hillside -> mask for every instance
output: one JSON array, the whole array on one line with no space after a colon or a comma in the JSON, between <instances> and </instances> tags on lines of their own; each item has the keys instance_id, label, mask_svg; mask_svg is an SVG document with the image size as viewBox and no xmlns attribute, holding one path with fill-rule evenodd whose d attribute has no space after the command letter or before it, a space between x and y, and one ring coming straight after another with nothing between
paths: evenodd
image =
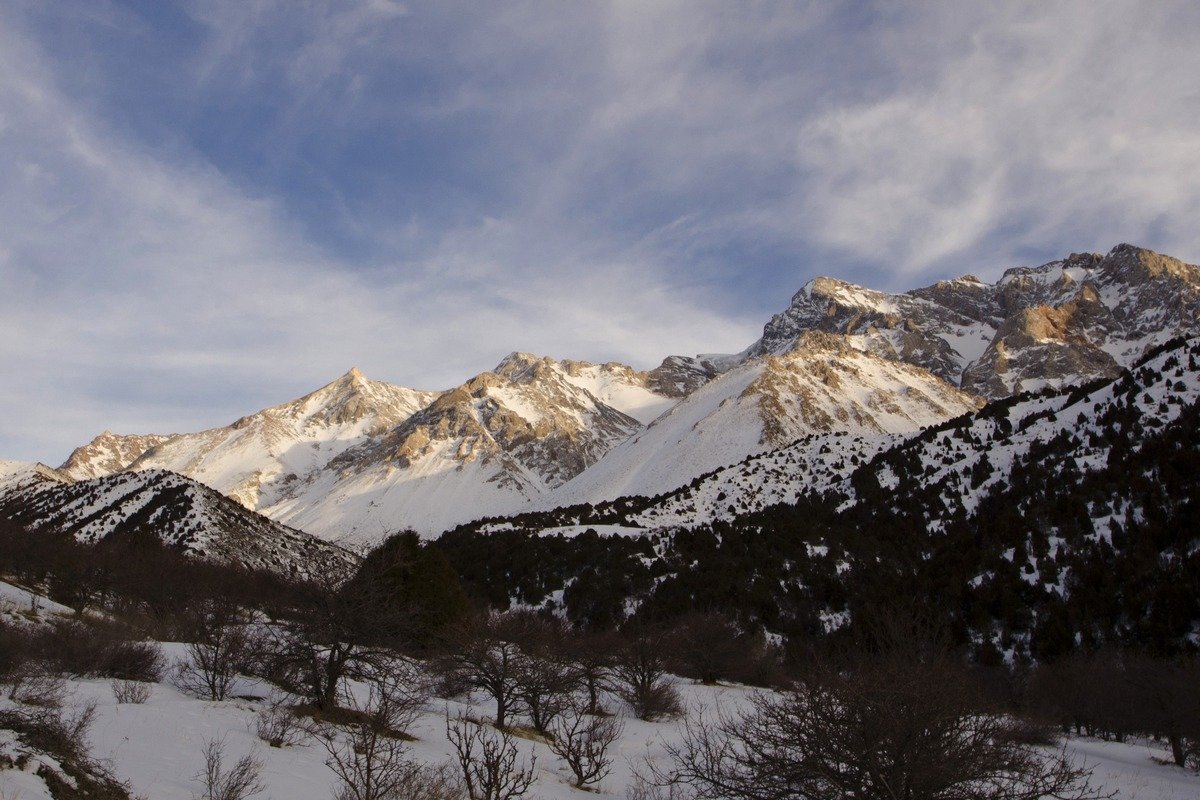
<instances>
[{"instance_id":1,"label":"hillside","mask_svg":"<svg viewBox=\"0 0 1200 800\"><path fill-rule=\"evenodd\" d=\"M852 459L832 439L816 437L701 478L685 491L655 498L633 498L493 521L448 533L437 542L476 592L493 599L518 598L524 605L558 607L572 620L622 618L629 613L670 617L698 607L720 609L795 641L838 632L857 619L877 618L911 606L911 614L933 614L987 659L1050 657L1071 648L1071 638L1128 643L1167 652L1194 646L1200 619L1200 414L1200 338L1167 342L1116 379L1000 400L886 447L865 438L842 437ZM798 479L819 475L812 491L797 491ZM632 528L639 536L609 535Z\"/></svg>"},{"instance_id":2,"label":"hillside","mask_svg":"<svg viewBox=\"0 0 1200 800\"><path fill-rule=\"evenodd\" d=\"M145 470L74 482L52 474L43 475L37 468L8 464L8 472L38 476L0 485L0 517L32 530L30 535L65 535L87 545L110 539L149 534L169 546L201 559L296 576L344 574L359 562L357 557L348 551L250 511L212 489L186 477L161 470Z\"/></svg>"}]
</instances>

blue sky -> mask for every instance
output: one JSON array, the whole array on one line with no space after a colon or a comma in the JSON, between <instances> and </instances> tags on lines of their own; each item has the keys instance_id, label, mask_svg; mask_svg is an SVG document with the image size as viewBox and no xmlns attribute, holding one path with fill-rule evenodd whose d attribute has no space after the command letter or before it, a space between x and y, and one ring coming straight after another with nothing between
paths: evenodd
<instances>
[{"instance_id":1,"label":"blue sky","mask_svg":"<svg viewBox=\"0 0 1200 800\"><path fill-rule=\"evenodd\" d=\"M820 273L896 290L967 272L994 279L1002 269L1129 241L1200 261L1200 6L1190 2L934 3L520 3L392 2L9 0L0 6L0 364L0 457L56 461L97 432L197 430L303 393L358 365L371 377L432 389L457 384L514 350L651 367L667 354L740 350L804 282Z\"/></svg>"}]
</instances>

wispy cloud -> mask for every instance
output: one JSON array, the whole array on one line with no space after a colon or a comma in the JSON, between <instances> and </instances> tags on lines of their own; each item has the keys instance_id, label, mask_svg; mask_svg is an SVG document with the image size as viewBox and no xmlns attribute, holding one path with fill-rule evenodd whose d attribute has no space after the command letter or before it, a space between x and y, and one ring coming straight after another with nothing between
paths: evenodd
<instances>
[{"instance_id":1,"label":"wispy cloud","mask_svg":"<svg viewBox=\"0 0 1200 800\"><path fill-rule=\"evenodd\" d=\"M482 4L245 0L129 7L116 3L17 3L0 15L0 352L9 380L0 392L0 456L55 459L99 429L168 430L223 423L259 406L296 396L357 363L371 375L412 385L447 386L487 367L513 348L650 366L667 353L743 348L769 312L813 274L832 272L893 288L956 271L979 271L1131 239L1194 259L1200 252L1194 221L1200 208L1200 58L1191 47L1200 24L1190 3L927 4L900 13L892 5L656 2Z\"/></svg>"},{"instance_id":2,"label":"wispy cloud","mask_svg":"<svg viewBox=\"0 0 1200 800\"><path fill-rule=\"evenodd\" d=\"M1194 4L1072 3L936 4L898 25L881 43L897 72L895 89L859 103L833 105L803 122L796 142L797 157L805 172L801 204L793 209L806 235L908 274L978 259L986 252L997 266L1028 251L1051 252L1051 247L1101 248L1122 240L1140 241L1194 258L1200 251L1200 235L1189 221L1200 212L1200 185L1184 176L1200 174L1200 51L1194 47L1200 12Z\"/></svg>"}]
</instances>

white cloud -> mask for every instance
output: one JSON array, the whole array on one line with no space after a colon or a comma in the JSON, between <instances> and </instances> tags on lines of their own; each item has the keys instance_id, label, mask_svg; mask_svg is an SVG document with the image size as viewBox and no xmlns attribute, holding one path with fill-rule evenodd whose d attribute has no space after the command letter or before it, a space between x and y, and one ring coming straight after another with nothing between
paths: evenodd
<instances>
[{"instance_id":1,"label":"white cloud","mask_svg":"<svg viewBox=\"0 0 1200 800\"><path fill-rule=\"evenodd\" d=\"M1191 222L1200 210L1200 121L1200 51L1194 46L1198 18L1184 3L1074 3L934 4L892 36L887 55L897 68L894 90L860 104L835 104L804 124L796 140L797 159L806 172L802 202L794 210L807 236L912 273L952 257L978 256L985 247L996 267L1020 248L1046 248L1073 239L1075 248L1105 247L1127 238L1193 257L1200 252L1200 236Z\"/></svg>"},{"instance_id":2,"label":"white cloud","mask_svg":"<svg viewBox=\"0 0 1200 800\"><path fill-rule=\"evenodd\" d=\"M664 286L649 265L630 261L558 260L572 248L550 238L532 243L506 223L490 223L446 233L437 252L417 262L383 264L370 271L357 270L310 245L274 200L249 197L203 162L168 163L130 143L58 92L38 48L9 29L0 35L0 282L0 353L11 380L0 395L4 456L55 460L102 428L166 430L222 423L263 404L295 397L355 364L377 377L437 387L457 384L516 347L566 357L614 358L649 366L668 353L710 342L743 342L753 329L696 307L692 295Z\"/></svg>"},{"instance_id":3,"label":"white cloud","mask_svg":"<svg viewBox=\"0 0 1200 800\"><path fill-rule=\"evenodd\" d=\"M856 5L617 2L568 5L353 2L328 5L238 0L188 5L204 35L180 90L211 101L227 92L260 99L272 109L251 155L286 171L315 136L338 146L345 131L453 130L466 142L441 154L478 182L462 190L462 207L441 216L420 206L398 219L388 204L368 208L330 173L327 214L372 246L367 263L322 249L287 197L185 148L151 148L62 86L63 53L45 51L35 35L1 13L0 65L0 357L15 379L0 392L0 417L12 423L0 438L0 455L54 459L101 427L166 430L221 423L260 406L293 397L357 364L374 377L435 387L456 383L515 349L649 366L667 353L741 349L763 321L762 300L739 294L755 268L776 268L791 283L770 306L826 265L805 260L830 251L896 289L928 271L999 269L1030 250L1078 250L1131 239L1193 260L1200 252L1194 221L1200 208L1200 58L1192 43L1199 24L1189 3L929 3L916 12L858 13ZM794 256L794 264L745 266L743 254L761 245ZM394 74L433 81L410 96L391 87Z\"/></svg>"}]
</instances>

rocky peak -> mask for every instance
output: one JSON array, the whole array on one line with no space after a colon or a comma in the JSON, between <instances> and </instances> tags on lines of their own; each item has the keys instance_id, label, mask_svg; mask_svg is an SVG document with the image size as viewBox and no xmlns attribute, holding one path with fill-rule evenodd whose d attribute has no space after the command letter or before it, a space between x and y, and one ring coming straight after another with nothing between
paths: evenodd
<instances>
[{"instance_id":1,"label":"rocky peak","mask_svg":"<svg viewBox=\"0 0 1200 800\"><path fill-rule=\"evenodd\" d=\"M666 397L681 398L690 394L720 373L713 365L698 358L682 356L667 356L659 366L647 374L647 386L650 390Z\"/></svg>"},{"instance_id":2,"label":"rocky peak","mask_svg":"<svg viewBox=\"0 0 1200 800\"><path fill-rule=\"evenodd\" d=\"M1200 284L1200 267L1187 264L1178 259L1125 243L1116 246L1094 266L1108 280L1133 285L1137 285L1154 280L1168 278L1183 282L1194 287Z\"/></svg>"},{"instance_id":3,"label":"rocky peak","mask_svg":"<svg viewBox=\"0 0 1200 800\"><path fill-rule=\"evenodd\" d=\"M526 352L514 351L501 360L491 372L511 380L520 381L530 378L539 367L557 366L553 358L542 357Z\"/></svg>"},{"instance_id":4,"label":"rocky peak","mask_svg":"<svg viewBox=\"0 0 1200 800\"><path fill-rule=\"evenodd\" d=\"M149 434L141 435L120 435L106 429L87 444L75 449L58 469L77 480L85 480L123 470L147 452L171 439L172 435Z\"/></svg>"},{"instance_id":5,"label":"rocky peak","mask_svg":"<svg viewBox=\"0 0 1200 800\"><path fill-rule=\"evenodd\" d=\"M853 347L845 336L818 331L803 332L788 353L766 357L760 375L743 391L743 397L757 397L765 444L783 446L803 435L841 430L855 430L874 434L916 429L933 421L950 417L979 406L981 401L918 366L876 356Z\"/></svg>"}]
</instances>

